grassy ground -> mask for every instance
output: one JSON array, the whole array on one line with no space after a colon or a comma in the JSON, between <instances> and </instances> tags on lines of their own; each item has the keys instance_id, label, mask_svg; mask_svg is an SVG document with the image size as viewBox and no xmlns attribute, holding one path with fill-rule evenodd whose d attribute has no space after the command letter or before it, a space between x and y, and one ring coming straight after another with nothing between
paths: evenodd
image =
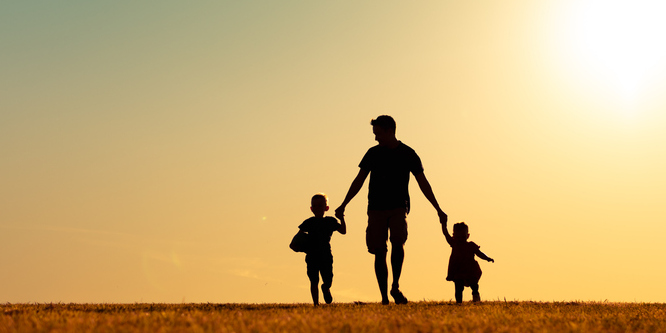
<instances>
[{"instance_id":1,"label":"grassy ground","mask_svg":"<svg viewBox=\"0 0 666 333\"><path fill-rule=\"evenodd\" d=\"M0 305L0 332L241 332L666 332L666 304L571 302L567 303L537 302L496 302L468 303L461 305L445 302L412 302L406 305L393 305L383 306L377 303L359 304L350 303L326 305L316 308L308 304L10 304Z\"/></svg>"}]
</instances>

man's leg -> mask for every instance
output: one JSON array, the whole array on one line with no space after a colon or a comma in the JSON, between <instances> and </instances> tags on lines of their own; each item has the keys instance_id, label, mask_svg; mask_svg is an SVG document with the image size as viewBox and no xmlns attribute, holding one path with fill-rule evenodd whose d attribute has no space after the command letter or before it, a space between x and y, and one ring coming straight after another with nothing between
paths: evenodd
<instances>
[{"instance_id":1,"label":"man's leg","mask_svg":"<svg viewBox=\"0 0 666 333\"><path fill-rule=\"evenodd\" d=\"M391 261L393 277L392 290L399 290L399 281L401 274L403 264L404 260L404 245L399 245L393 244L391 252Z\"/></svg>"},{"instance_id":2,"label":"man's leg","mask_svg":"<svg viewBox=\"0 0 666 333\"><path fill-rule=\"evenodd\" d=\"M366 230L366 242L369 252L375 256L374 264L375 272L382 299L382 304L389 304L388 293L388 278L387 255L388 225L388 216L385 211L368 211L368 226Z\"/></svg>"},{"instance_id":3,"label":"man's leg","mask_svg":"<svg viewBox=\"0 0 666 333\"><path fill-rule=\"evenodd\" d=\"M386 259L386 252L375 253L375 259L374 266L377 280L382 297L382 304L389 304L388 293L388 269Z\"/></svg>"},{"instance_id":4,"label":"man's leg","mask_svg":"<svg viewBox=\"0 0 666 333\"><path fill-rule=\"evenodd\" d=\"M404 249L404 245L407 239L408 231L407 233L406 210L404 209L397 209L392 211L389 219L390 237L392 246L391 253L391 261L393 277L392 287L390 293L397 304L405 304L409 302L399 289L399 280L401 275L405 254Z\"/></svg>"}]
</instances>

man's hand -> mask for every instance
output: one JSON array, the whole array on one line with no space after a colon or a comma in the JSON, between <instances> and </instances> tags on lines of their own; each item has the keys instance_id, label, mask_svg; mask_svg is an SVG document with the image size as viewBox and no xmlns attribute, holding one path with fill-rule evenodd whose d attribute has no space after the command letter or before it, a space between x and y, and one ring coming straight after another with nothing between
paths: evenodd
<instances>
[{"instance_id":1,"label":"man's hand","mask_svg":"<svg viewBox=\"0 0 666 333\"><path fill-rule=\"evenodd\" d=\"M335 211L335 216L339 219L344 219L344 216L345 206L339 206Z\"/></svg>"},{"instance_id":2,"label":"man's hand","mask_svg":"<svg viewBox=\"0 0 666 333\"><path fill-rule=\"evenodd\" d=\"M438 210L438 215L440 222L443 226L446 226L448 219L448 217L446 213L441 210L439 212Z\"/></svg>"}]
</instances>

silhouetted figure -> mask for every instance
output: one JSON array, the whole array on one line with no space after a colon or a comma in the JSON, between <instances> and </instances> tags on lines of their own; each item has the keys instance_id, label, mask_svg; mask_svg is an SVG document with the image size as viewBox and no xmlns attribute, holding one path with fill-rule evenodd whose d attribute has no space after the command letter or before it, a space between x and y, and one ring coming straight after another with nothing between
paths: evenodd
<instances>
[{"instance_id":1,"label":"silhouetted figure","mask_svg":"<svg viewBox=\"0 0 666 333\"><path fill-rule=\"evenodd\" d=\"M386 260L387 252L387 242L390 233L390 240L392 245L391 260L393 279L391 294L397 304L406 304L408 300L399 289L399 280L404 259L404 245L407 239L407 223L406 218L410 208L410 200L408 191L409 175L413 174L422 192L436 210L441 221L446 221L447 215L440 209L431 187L424 173L420 158L414 150L396 139L396 124L392 116L382 115L370 122L378 145L369 149L359 164L360 170L356 177L353 181L343 202L335 211L337 217L342 219L347 204L352 200L362 187L368 175L370 175L368 199L368 225L366 231L366 242L369 252L375 256L374 267L382 298L382 304L388 304L388 268Z\"/></svg>"},{"instance_id":2,"label":"silhouetted figure","mask_svg":"<svg viewBox=\"0 0 666 333\"><path fill-rule=\"evenodd\" d=\"M478 283L482 273L478 262L474 259L475 255L482 259L491 262L495 262L478 249L481 247L473 242L466 241L469 239L468 226L463 222L454 224L453 229L453 237L448 233L446 221L442 225L442 230L447 241L452 248L452 252L449 261L448 272L446 280L455 282L455 297L457 303L462 303L462 294L465 286L472 288L473 302L480 302L479 285Z\"/></svg>"},{"instance_id":3,"label":"silhouetted figure","mask_svg":"<svg viewBox=\"0 0 666 333\"><path fill-rule=\"evenodd\" d=\"M299 233L308 233L309 243L305 259L307 266L307 274L310 281L310 288L313 302L316 307L319 303L318 289L319 279L319 275L321 275L322 281L321 289L325 302L329 305L332 301L332 296L330 290L332 284L333 274L333 258L331 250L330 241L333 232L337 231L341 234L346 234L346 224L344 218L340 218L340 223L333 217L324 215L329 209L327 195L319 193L313 196L311 200L311 210L315 216L304 221L299 227Z\"/></svg>"}]
</instances>

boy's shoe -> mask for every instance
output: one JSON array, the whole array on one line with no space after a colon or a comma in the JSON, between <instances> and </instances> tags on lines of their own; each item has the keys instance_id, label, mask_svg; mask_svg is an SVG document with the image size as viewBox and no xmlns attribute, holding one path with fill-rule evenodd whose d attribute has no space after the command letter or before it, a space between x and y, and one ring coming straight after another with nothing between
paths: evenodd
<instances>
[{"instance_id":1,"label":"boy's shoe","mask_svg":"<svg viewBox=\"0 0 666 333\"><path fill-rule=\"evenodd\" d=\"M321 288L324 300L325 300L326 304L331 304L333 299L330 291L330 288L325 288L323 284L321 287Z\"/></svg>"},{"instance_id":2,"label":"boy's shoe","mask_svg":"<svg viewBox=\"0 0 666 333\"><path fill-rule=\"evenodd\" d=\"M391 290L390 294L394 299L396 304L407 304L408 302L407 298L402 294L403 293L396 289L395 290Z\"/></svg>"},{"instance_id":3,"label":"boy's shoe","mask_svg":"<svg viewBox=\"0 0 666 333\"><path fill-rule=\"evenodd\" d=\"M479 302L481 301L480 296L480 294L478 293L471 295L473 296L473 300L471 301L475 302Z\"/></svg>"},{"instance_id":4,"label":"boy's shoe","mask_svg":"<svg viewBox=\"0 0 666 333\"><path fill-rule=\"evenodd\" d=\"M387 305L391 302L387 299L382 299L381 304L383 305Z\"/></svg>"}]
</instances>

